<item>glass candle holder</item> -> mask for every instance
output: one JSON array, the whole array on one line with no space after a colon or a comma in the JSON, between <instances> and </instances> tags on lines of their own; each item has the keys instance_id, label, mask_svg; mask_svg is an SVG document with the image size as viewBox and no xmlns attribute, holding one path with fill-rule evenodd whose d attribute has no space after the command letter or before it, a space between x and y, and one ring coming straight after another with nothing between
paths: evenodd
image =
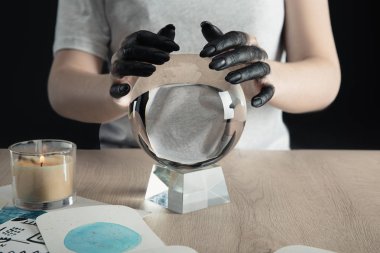
<instances>
[{"instance_id":1,"label":"glass candle holder","mask_svg":"<svg viewBox=\"0 0 380 253\"><path fill-rule=\"evenodd\" d=\"M12 175L12 181L13 201L15 206L23 209L36 210L45 210L58 208L70 205L74 203L76 197L75 184L76 145L70 141L49 139L32 140L16 143L9 147Z\"/></svg>"}]
</instances>

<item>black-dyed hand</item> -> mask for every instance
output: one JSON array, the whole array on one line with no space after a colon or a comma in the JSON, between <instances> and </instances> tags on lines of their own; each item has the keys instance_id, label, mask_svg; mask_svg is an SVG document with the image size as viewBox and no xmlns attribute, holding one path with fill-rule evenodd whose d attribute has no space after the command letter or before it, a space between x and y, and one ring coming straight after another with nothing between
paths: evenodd
<instances>
[{"instance_id":1,"label":"black-dyed hand","mask_svg":"<svg viewBox=\"0 0 380 253\"><path fill-rule=\"evenodd\" d=\"M175 28L171 23L163 28L156 34L149 31L141 30L131 34L124 39L118 51L113 56L111 62L111 77L115 83L111 86L110 93L113 98L119 98L128 94L130 90L130 85L122 81L121 79L126 76L131 76L146 77L152 75L156 68L154 65L161 65L168 61L170 58L169 54L174 51L179 51L179 46L174 42L175 32Z\"/></svg>"},{"instance_id":2,"label":"black-dyed hand","mask_svg":"<svg viewBox=\"0 0 380 253\"><path fill-rule=\"evenodd\" d=\"M222 70L233 66L242 65L246 65L243 67L235 70L228 73L225 79L228 82L232 84L236 84L251 80L257 80L262 87L259 93L251 99L251 104L255 107L260 107L269 101L272 97L274 93L274 89L273 85L262 82L262 79L270 73L270 66L266 63L262 61L268 57L266 52L252 42L248 34L238 31L232 31L225 34L217 27L209 22L205 21L201 23L203 35L208 42L200 53L200 57L213 57L209 67L215 70Z\"/></svg>"}]
</instances>

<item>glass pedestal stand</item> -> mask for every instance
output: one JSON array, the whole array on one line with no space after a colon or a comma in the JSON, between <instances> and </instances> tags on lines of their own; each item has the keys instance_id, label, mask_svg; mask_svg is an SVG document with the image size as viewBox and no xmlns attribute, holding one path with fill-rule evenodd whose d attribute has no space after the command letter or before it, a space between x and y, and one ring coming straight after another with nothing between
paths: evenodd
<instances>
[{"instance_id":1,"label":"glass pedestal stand","mask_svg":"<svg viewBox=\"0 0 380 253\"><path fill-rule=\"evenodd\" d=\"M157 204L177 213L186 213L206 208L212 206L231 202L230 201L229 196L222 169L219 165L212 165L196 169L185 169L171 168L166 166L155 164L152 169L145 197L145 199Z\"/></svg>"}]
</instances>

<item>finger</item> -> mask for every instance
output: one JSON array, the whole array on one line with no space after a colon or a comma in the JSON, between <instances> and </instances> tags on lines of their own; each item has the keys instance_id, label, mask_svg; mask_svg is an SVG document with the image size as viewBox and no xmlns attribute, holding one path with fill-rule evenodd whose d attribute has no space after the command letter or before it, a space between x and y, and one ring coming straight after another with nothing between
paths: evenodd
<instances>
[{"instance_id":1,"label":"finger","mask_svg":"<svg viewBox=\"0 0 380 253\"><path fill-rule=\"evenodd\" d=\"M118 55L119 59L121 59L125 61L139 61L151 63L160 65L166 62L170 59L169 53L164 51L153 48L142 46L134 46L132 47L122 48L118 51Z\"/></svg>"},{"instance_id":2,"label":"finger","mask_svg":"<svg viewBox=\"0 0 380 253\"><path fill-rule=\"evenodd\" d=\"M125 61L118 59L120 60L117 60L112 64L111 73L114 77L120 78L126 76L139 76L146 77L152 75L156 68L154 65L148 63L133 61Z\"/></svg>"},{"instance_id":3,"label":"finger","mask_svg":"<svg viewBox=\"0 0 380 253\"><path fill-rule=\"evenodd\" d=\"M208 42L210 42L218 38L223 35L223 32L217 27L211 23L207 21L203 21L201 24L202 32L203 35Z\"/></svg>"},{"instance_id":4,"label":"finger","mask_svg":"<svg viewBox=\"0 0 380 253\"><path fill-rule=\"evenodd\" d=\"M127 83L120 84L116 83L113 83L110 89L110 94L113 98L117 98L117 99L122 97L128 94L130 90L130 85Z\"/></svg>"},{"instance_id":5,"label":"finger","mask_svg":"<svg viewBox=\"0 0 380 253\"><path fill-rule=\"evenodd\" d=\"M267 58L267 53L262 49L256 46L242 46L238 48L219 55L213 58L209 66L211 69L220 70L233 66L244 63L247 63L253 61L258 61L263 60Z\"/></svg>"},{"instance_id":6,"label":"finger","mask_svg":"<svg viewBox=\"0 0 380 253\"><path fill-rule=\"evenodd\" d=\"M248 35L242 32L235 31L231 31L206 44L206 45L200 53L201 58L202 57L211 57L228 50L240 46L246 45L248 41Z\"/></svg>"},{"instance_id":7,"label":"finger","mask_svg":"<svg viewBox=\"0 0 380 253\"><path fill-rule=\"evenodd\" d=\"M175 26L173 24L169 24L167 25L161 29L160 30L157 34L161 36L163 36L169 38L170 40L174 40L175 36Z\"/></svg>"},{"instance_id":8,"label":"finger","mask_svg":"<svg viewBox=\"0 0 380 253\"><path fill-rule=\"evenodd\" d=\"M265 104L273 97L275 89L273 85L267 84L266 84L257 95L252 98L251 103L252 106L257 108L262 106Z\"/></svg>"},{"instance_id":9,"label":"finger","mask_svg":"<svg viewBox=\"0 0 380 253\"><path fill-rule=\"evenodd\" d=\"M248 80L261 79L263 78L270 73L271 70L269 64L263 62L259 62L261 61L250 64L250 65L240 69L228 73L225 79L228 82L233 84L237 84Z\"/></svg>"},{"instance_id":10,"label":"finger","mask_svg":"<svg viewBox=\"0 0 380 253\"><path fill-rule=\"evenodd\" d=\"M179 50L179 46L172 40L165 36L160 35L147 31L140 31L137 35L137 41L139 44L144 46L156 48L171 53L169 52L177 51Z\"/></svg>"}]
</instances>

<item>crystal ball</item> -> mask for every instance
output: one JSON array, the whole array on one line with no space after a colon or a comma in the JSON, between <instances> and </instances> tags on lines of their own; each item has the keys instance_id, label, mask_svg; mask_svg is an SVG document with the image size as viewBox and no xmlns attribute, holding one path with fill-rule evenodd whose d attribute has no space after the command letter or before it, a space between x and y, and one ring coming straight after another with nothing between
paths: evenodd
<instances>
[{"instance_id":1,"label":"crystal ball","mask_svg":"<svg viewBox=\"0 0 380 253\"><path fill-rule=\"evenodd\" d=\"M218 161L231 151L237 143L243 131L246 119L246 103L243 91L240 85L231 85L224 80L227 71L216 71L208 69L209 59L203 59L196 55L174 55L168 63L159 67L151 78L141 78L135 84L132 91L131 102L129 106L129 115L135 137L144 151L162 165L178 168L198 168L213 164Z\"/></svg>"}]
</instances>

